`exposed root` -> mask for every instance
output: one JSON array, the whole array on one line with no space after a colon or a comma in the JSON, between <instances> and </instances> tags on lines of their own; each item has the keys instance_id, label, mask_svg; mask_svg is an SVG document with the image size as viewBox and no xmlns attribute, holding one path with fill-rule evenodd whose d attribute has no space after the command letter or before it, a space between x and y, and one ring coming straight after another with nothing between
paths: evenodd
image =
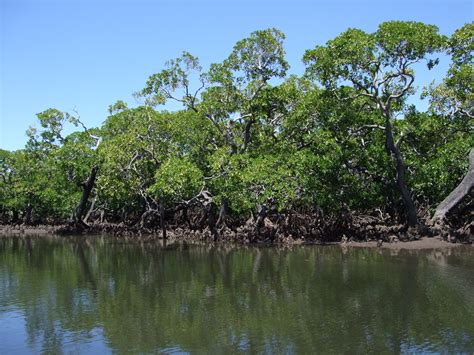
<instances>
[{"instance_id":1,"label":"exposed root","mask_svg":"<svg viewBox=\"0 0 474 355\"><path fill-rule=\"evenodd\" d=\"M409 228L379 211L375 210L373 214L352 214L347 212L339 215L323 216L319 213L299 213L295 212L284 214L268 214L257 223L257 219L252 217L246 220L227 217L225 222L217 226L209 223L196 223L204 219L199 216L191 216L190 221L183 223L181 219L168 221L168 238L179 240L219 243L240 244L294 245L304 243L321 244L375 241L379 243L394 243L400 241L411 241L418 240L424 237L441 237L445 240L458 243L468 243L474 231L474 222L470 219L462 224L457 220L453 222L445 221L432 225L419 224L418 226ZM162 235L160 225L149 219L148 223L139 223L128 225L124 223L92 223L88 225L71 224L58 226L46 226L26 227L22 225L0 227L0 234L52 234L69 235L92 234L105 235L125 239L139 238L152 240L161 239Z\"/></svg>"}]
</instances>

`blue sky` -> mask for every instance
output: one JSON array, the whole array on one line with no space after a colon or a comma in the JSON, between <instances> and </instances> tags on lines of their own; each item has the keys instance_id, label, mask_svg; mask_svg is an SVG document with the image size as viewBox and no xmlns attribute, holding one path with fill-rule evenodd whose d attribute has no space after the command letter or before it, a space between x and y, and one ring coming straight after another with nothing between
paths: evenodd
<instances>
[{"instance_id":1,"label":"blue sky","mask_svg":"<svg viewBox=\"0 0 474 355\"><path fill-rule=\"evenodd\" d=\"M465 0L358 1L260 0L227 1L207 0L196 1L129 0L0 0L0 40L0 148L11 150L22 148L26 142L25 132L29 125L36 126L36 113L52 107L65 111L77 110L88 127L100 126L106 118L108 106L119 99L135 105L132 93L142 88L148 76L160 70L166 60L179 56L184 49L199 57L203 66L223 60L230 52L234 44L254 30L275 27L283 31L287 37L285 44L291 73L300 74L304 71L301 58L305 50L324 43L350 27L356 27L372 33L381 22L392 20L414 20L437 25L443 34L449 35L464 24L473 20L473 1ZM449 63L445 59L435 72L419 73L417 86L425 85L432 80L441 78Z\"/></svg>"}]
</instances>

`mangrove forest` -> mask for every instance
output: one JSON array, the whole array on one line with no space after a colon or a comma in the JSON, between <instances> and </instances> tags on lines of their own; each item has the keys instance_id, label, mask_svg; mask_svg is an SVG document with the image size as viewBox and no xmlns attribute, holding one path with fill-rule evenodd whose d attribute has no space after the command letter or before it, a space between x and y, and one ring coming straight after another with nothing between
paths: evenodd
<instances>
[{"instance_id":1,"label":"mangrove forest","mask_svg":"<svg viewBox=\"0 0 474 355\"><path fill-rule=\"evenodd\" d=\"M236 43L226 59L203 68L198 58L187 52L169 61L138 88L134 88L137 105L120 100L109 106L109 115L100 127L88 127L78 112L65 112L51 108L37 114L37 125L27 131L28 141L24 148L14 151L0 150L0 222L8 226L46 225L61 226L62 232L111 233L119 235L155 234L165 239L171 235L188 235L201 240L275 243L315 241L414 239L424 235L440 235L452 241L468 241L473 232L474 139L473 128L473 70L474 26L471 22L459 28L449 37L442 35L435 25L406 21L382 22L373 34L352 27L325 43L301 52L305 70L303 75L290 75L284 47L285 34L274 28L256 31ZM416 77L421 71L427 76L441 59L451 61L443 81L420 88ZM421 95L428 109L417 108L412 99Z\"/></svg>"}]
</instances>

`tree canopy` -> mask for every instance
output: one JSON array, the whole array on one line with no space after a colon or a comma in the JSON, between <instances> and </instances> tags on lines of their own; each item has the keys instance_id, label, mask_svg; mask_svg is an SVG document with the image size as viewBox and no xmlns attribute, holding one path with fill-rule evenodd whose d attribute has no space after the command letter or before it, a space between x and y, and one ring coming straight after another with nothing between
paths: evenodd
<instances>
[{"instance_id":1,"label":"tree canopy","mask_svg":"<svg viewBox=\"0 0 474 355\"><path fill-rule=\"evenodd\" d=\"M26 148L12 152L0 150L0 216L3 223L63 223L71 219L81 223L122 222L128 225L164 226L165 222L193 228L208 228L216 238L223 227L252 224L258 229L271 223L286 223L297 215L338 216L349 213L385 216L398 223L414 226L461 181L468 168L467 156L473 145L472 118L473 24L460 27L449 39L440 34L436 26L411 21L389 21L381 24L373 34L351 28L326 43L306 51L303 57L306 68L304 76L288 75L289 65L285 58L284 33L274 28L256 31L236 43L227 58L204 69L195 55L186 52L166 63L163 70L150 76L136 95L143 103L133 108L121 100L109 106L109 115L99 128L86 128L77 114L49 109L37 115L40 129L29 129ZM442 83L433 83L422 91L430 106L425 113L407 103L407 98L416 93L416 70L431 70L445 53L451 60L450 68ZM171 113L159 107L171 100L182 103L181 109ZM74 125L78 130L68 135L63 134L65 125Z\"/></svg>"}]
</instances>

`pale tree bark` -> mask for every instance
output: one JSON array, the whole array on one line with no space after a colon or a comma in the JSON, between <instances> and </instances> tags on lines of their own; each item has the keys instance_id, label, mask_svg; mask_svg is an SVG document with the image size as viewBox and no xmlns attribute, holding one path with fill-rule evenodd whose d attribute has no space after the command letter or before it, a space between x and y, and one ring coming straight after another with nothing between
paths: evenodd
<instances>
[{"instance_id":1,"label":"pale tree bark","mask_svg":"<svg viewBox=\"0 0 474 355\"><path fill-rule=\"evenodd\" d=\"M448 213L456 207L472 190L474 186L474 148L471 148L469 155L469 166L468 171L462 180L456 188L438 205L434 214L431 220L433 224L438 221L443 221Z\"/></svg>"},{"instance_id":2,"label":"pale tree bark","mask_svg":"<svg viewBox=\"0 0 474 355\"><path fill-rule=\"evenodd\" d=\"M95 204L97 200L97 195L95 195L92 201L88 211L86 214L86 215L83 220L86 224L90 216L94 210Z\"/></svg>"}]
</instances>

